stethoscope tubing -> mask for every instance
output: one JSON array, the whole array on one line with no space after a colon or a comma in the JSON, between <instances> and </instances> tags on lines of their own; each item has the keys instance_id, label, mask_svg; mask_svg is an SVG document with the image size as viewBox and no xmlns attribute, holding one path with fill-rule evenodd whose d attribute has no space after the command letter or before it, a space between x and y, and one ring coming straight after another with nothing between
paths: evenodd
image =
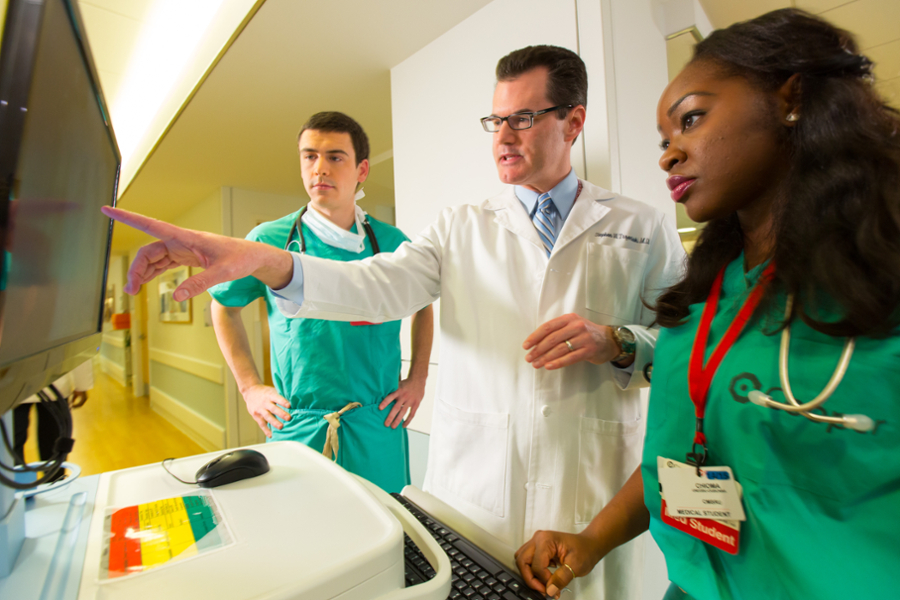
<instances>
[{"instance_id":1,"label":"stethoscope tubing","mask_svg":"<svg viewBox=\"0 0 900 600\"><path fill-rule=\"evenodd\" d=\"M301 210L291 228L287 240L285 247L285 251L290 251L290 245L293 243L298 243L300 253L305 255L306 251L305 239L302 228L302 218L309 205L305 205ZM372 248L373 255L380 253L380 248L373 230L367 218L362 223L364 230ZM300 240L292 240L296 231Z\"/></svg>"},{"instance_id":2,"label":"stethoscope tubing","mask_svg":"<svg viewBox=\"0 0 900 600\"><path fill-rule=\"evenodd\" d=\"M784 403L775 401L768 395L758 391L750 392L750 399L754 404L801 415L814 422L836 425L860 431L870 431L874 426L874 422L867 415L849 415L832 416L810 412L821 407L834 393L841 382L849 366L855 347L855 338L849 337L845 342L837 366L828 382L819 394L810 401L802 403L796 399L791 388L788 362L790 346L790 325L789 320L782 332L779 351L779 377L783 393L788 402ZM789 294L786 305L785 320L789 319L792 311L793 296Z\"/></svg>"}]
</instances>

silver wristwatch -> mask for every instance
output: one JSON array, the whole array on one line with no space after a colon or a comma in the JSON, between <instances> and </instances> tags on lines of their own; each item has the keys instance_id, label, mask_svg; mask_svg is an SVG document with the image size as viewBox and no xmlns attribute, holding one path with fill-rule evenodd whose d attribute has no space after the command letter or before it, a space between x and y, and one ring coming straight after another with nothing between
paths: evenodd
<instances>
[{"instance_id":1,"label":"silver wristwatch","mask_svg":"<svg viewBox=\"0 0 900 600\"><path fill-rule=\"evenodd\" d=\"M636 339L634 333L627 328L619 326L612 328L612 336L614 340L621 348L621 352L615 357L611 359L611 362L620 362L628 358L633 358L636 353Z\"/></svg>"}]
</instances>

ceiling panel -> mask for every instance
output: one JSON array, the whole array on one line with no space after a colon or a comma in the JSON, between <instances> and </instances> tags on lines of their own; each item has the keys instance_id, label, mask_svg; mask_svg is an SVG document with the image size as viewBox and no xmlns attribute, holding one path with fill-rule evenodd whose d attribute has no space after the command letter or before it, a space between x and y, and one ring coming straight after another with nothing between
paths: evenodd
<instances>
[{"instance_id":1,"label":"ceiling panel","mask_svg":"<svg viewBox=\"0 0 900 600\"><path fill-rule=\"evenodd\" d=\"M699 0L702 7L713 27L718 29L727 27L737 22L751 19L770 11L783 8L788 8L792 6L791 0L755 0L751 1L743 0Z\"/></svg>"},{"instance_id":2,"label":"ceiling panel","mask_svg":"<svg viewBox=\"0 0 900 600\"><path fill-rule=\"evenodd\" d=\"M858 0L795 0L794 5L798 8L805 10L814 14L818 14L827 10L830 10L843 5L849 4Z\"/></svg>"},{"instance_id":3,"label":"ceiling panel","mask_svg":"<svg viewBox=\"0 0 900 600\"><path fill-rule=\"evenodd\" d=\"M89 42L95 64L98 70L121 74L125 72L136 40L141 32L141 23L133 19L87 3L81 2L79 7L85 23L85 27L89 33Z\"/></svg>"},{"instance_id":4,"label":"ceiling panel","mask_svg":"<svg viewBox=\"0 0 900 600\"><path fill-rule=\"evenodd\" d=\"M890 105L894 107L900 108L900 78L895 78L890 80L877 83L875 87Z\"/></svg>"},{"instance_id":5,"label":"ceiling panel","mask_svg":"<svg viewBox=\"0 0 900 600\"><path fill-rule=\"evenodd\" d=\"M865 53L875 64L874 73L877 80L886 80L900 77L900 39L866 50Z\"/></svg>"},{"instance_id":6,"label":"ceiling panel","mask_svg":"<svg viewBox=\"0 0 900 600\"><path fill-rule=\"evenodd\" d=\"M832 23L853 33L857 38L860 48L864 50L900 39L900 0L858 0L854 2L826 12L821 15Z\"/></svg>"},{"instance_id":7,"label":"ceiling panel","mask_svg":"<svg viewBox=\"0 0 900 600\"><path fill-rule=\"evenodd\" d=\"M79 0L79 7L83 9L87 5L108 11L140 22L146 19L153 7L159 0Z\"/></svg>"}]
</instances>

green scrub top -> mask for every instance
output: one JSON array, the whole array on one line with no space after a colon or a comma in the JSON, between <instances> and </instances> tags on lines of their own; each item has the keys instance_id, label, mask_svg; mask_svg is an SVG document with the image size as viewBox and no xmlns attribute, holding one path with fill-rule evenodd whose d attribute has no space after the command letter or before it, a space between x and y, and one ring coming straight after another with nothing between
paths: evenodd
<instances>
[{"instance_id":1,"label":"green scrub top","mask_svg":"<svg viewBox=\"0 0 900 600\"><path fill-rule=\"evenodd\" d=\"M402 426L395 429L383 426L392 405L380 411L377 406L387 395L397 390L400 376L400 321L371 325L303 318L285 318L276 306L272 292L256 278L246 278L212 287L209 292L218 303L230 307L243 307L259 298L265 298L270 331L272 377L276 390L291 403L291 418L280 431L273 429L269 441L290 440L299 441L319 451L323 450L328 425L323 416L341 409L351 402L360 402L363 406L343 414L338 432L340 447L336 461L346 469L371 481L389 492L398 492L409 483L408 446L406 431ZM370 242L366 236L364 252L356 253L326 245L303 223L303 231L308 255L343 261L360 260L373 255ZM274 221L262 224L252 230L246 239L284 248L299 211ZM381 252L391 252L408 239L400 230L370 217L369 221ZM299 248L297 244L291 244L292 251ZM295 231L293 240L300 239Z\"/></svg>"},{"instance_id":2,"label":"green scrub top","mask_svg":"<svg viewBox=\"0 0 900 600\"><path fill-rule=\"evenodd\" d=\"M739 555L729 555L663 523L657 468L657 455L683 462L693 440L696 414L688 392L688 361L704 303L691 306L687 323L661 331L656 345L647 432L642 464L645 502L651 516L650 531L666 557L669 578L696 600L767 598L888 598L898 594L900 553L900 336L857 339L850 365L836 392L817 412L824 414L866 414L878 424L874 432L864 433L813 422L801 416L753 405L747 395L756 388L785 403L778 372L780 334L764 335L784 313L784 296L776 299L770 316L754 317L721 363L710 388L705 421L710 466L730 466L742 487L746 521L741 523ZM803 403L820 394L837 365L845 339L825 336L796 321L792 326L789 360L790 384L796 398ZM707 360L762 272L762 266L743 274L743 255L727 267L717 313L712 325L706 353Z\"/></svg>"}]
</instances>

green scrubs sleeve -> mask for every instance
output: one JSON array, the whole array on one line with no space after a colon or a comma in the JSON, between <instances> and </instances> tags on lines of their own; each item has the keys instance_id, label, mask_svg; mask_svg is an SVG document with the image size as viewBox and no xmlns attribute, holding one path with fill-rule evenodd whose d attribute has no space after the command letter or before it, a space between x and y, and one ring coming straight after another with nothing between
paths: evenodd
<instances>
[{"instance_id":1,"label":"green scrubs sleeve","mask_svg":"<svg viewBox=\"0 0 900 600\"><path fill-rule=\"evenodd\" d=\"M238 280L217 284L208 290L213 299L220 304L227 307L243 307L262 297L266 297L266 286L256 278L250 276ZM271 244L271 240L260 231L260 227L256 227L244 238L250 241L258 241Z\"/></svg>"}]
</instances>

